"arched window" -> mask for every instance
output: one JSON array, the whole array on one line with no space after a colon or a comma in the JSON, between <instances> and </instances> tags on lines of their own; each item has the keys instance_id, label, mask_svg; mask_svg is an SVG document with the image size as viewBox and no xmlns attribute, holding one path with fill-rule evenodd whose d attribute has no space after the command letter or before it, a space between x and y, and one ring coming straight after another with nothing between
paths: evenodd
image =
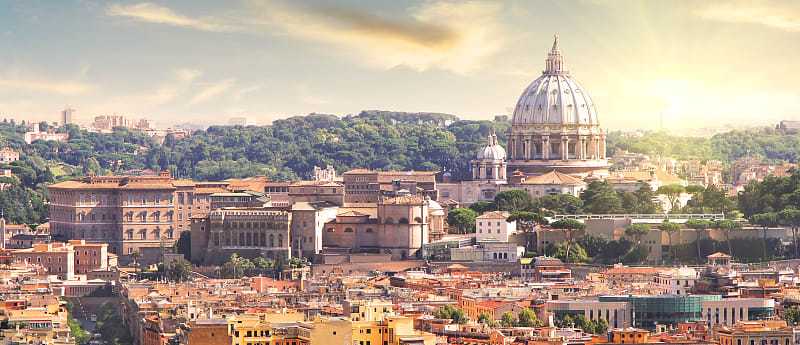
<instances>
[{"instance_id":1,"label":"arched window","mask_svg":"<svg viewBox=\"0 0 800 345\"><path fill-rule=\"evenodd\" d=\"M387 219L386 217L385 223L388 224L394 224L394 219L390 217L388 217Z\"/></svg>"},{"instance_id":2,"label":"arched window","mask_svg":"<svg viewBox=\"0 0 800 345\"><path fill-rule=\"evenodd\" d=\"M275 246L274 243L274 236L275 235L271 234L269 236L269 247L273 247Z\"/></svg>"},{"instance_id":3,"label":"arched window","mask_svg":"<svg viewBox=\"0 0 800 345\"><path fill-rule=\"evenodd\" d=\"M352 233L353 231L353 229L349 227L347 228L345 228L344 232L348 233Z\"/></svg>"},{"instance_id":4,"label":"arched window","mask_svg":"<svg viewBox=\"0 0 800 345\"><path fill-rule=\"evenodd\" d=\"M398 221L399 224L409 224L408 219L403 217L404 218L400 218Z\"/></svg>"},{"instance_id":5,"label":"arched window","mask_svg":"<svg viewBox=\"0 0 800 345\"><path fill-rule=\"evenodd\" d=\"M424 220L420 217L415 217L414 219L415 223L422 223L423 221Z\"/></svg>"},{"instance_id":6,"label":"arched window","mask_svg":"<svg viewBox=\"0 0 800 345\"><path fill-rule=\"evenodd\" d=\"M266 235L265 233L261 233L260 236L260 246L264 247L265 245L266 247Z\"/></svg>"},{"instance_id":7,"label":"arched window","mask_svg":"<svg viewBox=\"0 0 800 345\"><path fill-rule=\"evenodd\" d=\"M278 246L281 247L283 246L283 238L282 234L279 234L278 237Z\"/></svg>"}]
</instances>

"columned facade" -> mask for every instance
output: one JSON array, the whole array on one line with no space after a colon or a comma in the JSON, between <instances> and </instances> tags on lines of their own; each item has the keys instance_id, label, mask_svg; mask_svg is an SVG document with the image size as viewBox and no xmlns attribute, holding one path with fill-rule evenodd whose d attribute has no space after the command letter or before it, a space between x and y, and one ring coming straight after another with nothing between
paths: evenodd
<instances>
[{"instance_id":1,"label":"columned facade","mask_svg":"<svg viewBox=\"0 0 800 345\"><path fill-rule=\"evenodd\" d=\"M541 76L531 83L522 94L515 108L509 135L509 171L519 170L527 174L540 174L555 170L564 173L581 176L593 175L604 176L608 173L608 164L605 153L605 133L600 127L595 107L587 92L578 84L564 68L564 60L561 54L557 36L546 60L546 67Z\"/></svg>"}]
</instances>

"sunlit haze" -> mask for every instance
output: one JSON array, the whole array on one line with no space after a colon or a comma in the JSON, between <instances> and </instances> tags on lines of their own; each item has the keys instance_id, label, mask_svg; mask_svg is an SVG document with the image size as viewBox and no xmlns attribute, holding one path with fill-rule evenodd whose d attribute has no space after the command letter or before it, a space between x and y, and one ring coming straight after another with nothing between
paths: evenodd
<instances>
[{"instance_id":1,"label":"sunlit haze","mask_svg":"<svg viewBox=\"0 0 800 345\"><path fill-rule=\"evenodd\" d=\"M727 125L772 125L783 119L800 120L800 2L796 1L427 1L180 1L158 2L50 1L44 2L3 0L0 15L0 117L56 121L60 110L68 105L76 109L76 120L87 123L94 115L116 114L147 118L165 126L178 123L225 123L229 117L246 117L254 124L266 124L276 119L315 112L344 115L370 109L451 113L467 119L488 119L511 112L523 88L540 75L554 35L558 33L567 68L595 100L602 126L611 129L717 127Z\"/></svg>"}]
</instances>

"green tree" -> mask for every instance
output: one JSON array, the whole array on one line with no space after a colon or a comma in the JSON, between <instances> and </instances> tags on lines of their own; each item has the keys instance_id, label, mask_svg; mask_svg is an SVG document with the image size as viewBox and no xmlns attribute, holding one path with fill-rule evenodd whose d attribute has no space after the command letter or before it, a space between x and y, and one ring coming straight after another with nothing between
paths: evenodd
<instances>
[{"instance_id":1,"label":"green tree","mask_svg":"<svg viewBox=\"0 0 800 345\"><path fill-rule=\"evenodd\" d=\"M495 204L493 202L485 201L478 201L474 203L473 203L468 207L480 215L487 212L496 210Z\"/></svg>"},{"instance_id":2,"label":"green tree","mask_svg":"<svg viewBox=\"0 0 800 345\"><path fill-rule=\"evenodd\" d=\"M175 248L177 253L182 254L189 260L191 260L191 234L189 230L181 232L178 240L175 244Z\"/></svg>"},{"instance_id":3,"label":"green tree","mask_svg":"<svg viewBox=\"0 0 800 345\"><path fill-rule=\"evenodd\" d=\"M683 186L676 184L672 184L670 185L666 185L659 187L656 193L662 195L666 196L670 205L670 213L672 213L679 209L679 201L680 195L686 190Z\"/></svg>"},{"instance_id":4,"label":"green tree","mask_svg":"<svg viewBox=\"0 0 800 345\"><path fill-rule=\"evenodd\" d=\"M800 309L796 306L790 306L784 308L784 312L783 319L791 326L797 326L800 322Z\"/></svg>"},{"instance_id":5,"label":"green tree","mask_svg":"<svg viewBox=\"0 0 800 345\"><path fill-rule=\"evenodd\" d=\"M572 252L571 252L570 248L573 242L573 232L577 230L581 230L581 231L585 229L585 224L581 222L574 219L561 219L552 223L551 227L555 229L559 229L564 230L567 240L567 246L565 254L568 258Z\"/></svg>"},{"instance_id":6,"label":"green tree","mask_svg":"<svg viewBox=\"0 0 800 345\"><path fill-rule=\"evenodd\" d=\"M497 321L492 319L492 318L489 314L485 313L481 313L478 318L478 323L484 324L488 326L489 327L493 328L497 326Z\"/></svg>"},{"instance_id":7,"label":"green tree","mask_svg":"<svg viewBox=\"0 0 800 345\"><path fill-rule=\"evenodd\" d=\"M731 231L740 228L740 224L731 220L726 219L724 220L720 220L715 222L715 226L719 229L723 230L726 235L726 240L728 248L728 255L733 256L733 248L731 240Z\"/></svg>"},{"instance_id":8,"label":"green tree","mask_svg":"<svg viewBox=\"0 0 800 345\"><path fill-rule=\"evenodd\" d=\"M534 246L533 238L535 234L534 229L536 225L547 225L548 223L547 219L540 214L527 211L518 211L511 213L507 220L509 222L516 222L518 229L524 234L526 243L526 249L535 247Z\"/></svg>"},{"instance_id":9,"label":"green tree","mask_svg":"<svg viewBox=\"0 0 800 345\"><path fill-rule=\"evenodd\" d=\"M517 320L517 326L522 327L542 327L542 322L537 318L536 314L531 308L525 308L519 312Z\"/></svg>"},{"instance_id":10,"label":"green tree","mask_svg":"<svg viewBox=\"0 0 800 345\"><path fill-rule=\"evenodd\" d=\"M450 305L446 305L441 307L434 312L434 317L441 319L450 319L454 322L460 324L467 323L468 319L462 310L454 307Z\"/></svg>"},{"instance_id":11,"label":"green tree","mask_svg":"<svg viewBox=\"0 0 800 345\"><path fill-rule=\"evenodd\" d=\"M581 194L581 198L584 204L583 208L584 212L596 214L600 214L619 213L623 212L621 200L618 194L607 181L591 181L586 188Z\"/></svg>"},{"instance_id":12,"label":"green tree","mask_svg":"<svg viewBox=\"0 0 800 345\"><path fill-rule=\"evenodd\" d=\"M169 263L165 268L165 274L167 278L171 281L181 282L184 281L189 280L192 272L192 266L187 260L183 259L178 259Z\"/></svg>"},{"instance_id":13,"label":"green tree","mask_svg":"<svg viewBox=\"0 0 800 345\"><path fill-rule=\"evenodd\" d=\"M767 244L767 229L770 227L776 227L779 223L779 218L777 213L773 212L766 212L752 215L749 221L753 224L758 225L762 227L762 258L764 261L768 261Z\"/></svg>"},{"instance_id":14,"label":"green tree","mask_svg":"<svg viewBox=\"0 0 800 345\"><path fill-rule=\"evenodd\" d=\"M516 211L528 211L532 209L533 201L529 194L524 190L514 189L512 190L502 191L495 196L494 203L497 209L503 211L515 212Z\"/></svg>"},{"instance_id":15,"label":"green tree","mask_svg":"<svg viewBox=\"0 0 800 345\"><path fill-rule=\"evenodd\" d=\"M678 232L679 232L680 228L679 224L668 222L670 221L666 219L659 225L659 229L664 232L668 235L668 240L670 252L673 261L677 260L674 250L673 243L673 235Z\"/></svg>"},{"instance_id":16,"label":"green tree","mask_svg":"<svg viewBox=\"0 0 800 345\"><path fill-rule=\"evenodd\" d=\"M698 262L702 262L703 258L701 252L701 246L700 248L701 239L707 237L707 230L713 226L712 222L708 220L698 219L690 219L684 224L689 228L696 230L696 239L695 241L697 257Z\"/></svg>"},{"instance_id":17,"label":"green tree","mask_svg":"<svg viewBox=\"0 0 800 345\"><path fill-rule=\"evenodd\" d=\"M641 238L649 233L650 229L650 225L643 223L636 223L628 225L625 229L625 236L631 237L635 239L637 244L641 244Z\"/></svg>"},{"instance_id":18,"label":"green tree","mask_svg":"<svg viewBox=\"0 0 800 345\"><path fill-rule=\"evenodd\" d=\"M502 314L500 324L504 327L513 327L517 325L517 319L515 315L509 311L506 312Z\"/></svg>"},{"instance_id":19,"label":"green tree","mask_svg":"<svg viewBox=\"0 0 800 345\"><path fill-rule=\"evenodd\" d=\"M458 229L458 233L466 234L466 233L475 231L475 223L477 215L476 212L471 209L467 208L457 208L448 212L447 221L449 226L452 226Z\"/></svg>"},{"instance_id":20,"label":"green tree","mask_svg":"<svg viewBox=\"0 0 800 345\"><path fill-rule=\"evenodd\" d=\"M230 259L222 266L222 272L223 276L230 278L240 278L245 276L252 272L256 268L252 261L246 258L241 257L236 253L230 255Z\"/></svg>"},{"instance_id":21,"label":"green tree","mask_svg":"<svg viewBox=\"0 0 800 345\"><path fill-rule=\"evenodd\" d=\"M564 262L571 263L576 263L587 262L589 258L584 248L578 243L574 243L570 244L564 242L554 245L551 244L547 249L547 252L552 253L552 256L558 258Z\"/></svg>"},{"instance_id":22,"label":"green tree","mask_svg":"<svg viewBox=\"0 0 800 345\"><path fill-rule=\"evenodd\" d=\"M538 198L533 201L533 209L537 209L541 212L548 215L563 214L578 214L581 210L583 206L583 202L581 199L570 194L554 194L552 195L546 195Z\"/></svg>"},{"instance_id":23,"label":"green tree","mask_svg":"<svg viewBox=\"0 0 800 345\"><path fill-rule=\"evenodd\" d=\"M791 227L793 241L794 251L794 258L800 257L800 248L798 245L798 239L797 237L798 229L800 226L800 210L793 208L786 208L781 211L777 214L780 224Z\"/></svg>"},{"instance_id":24,"label":"green tree","mask_svg":"<svg viewBox=\"0 0 800 345\"><path fill-rule=\"evenodd\" d=\"M68 318L67 320L71 335L75 338L75 343L80 345L87 344L91 338L91 334L87 331L83 329L79 321L74 318L75 312L74 305L68 301L66 306L68 311Z\"/></svg>"}]
</instances>

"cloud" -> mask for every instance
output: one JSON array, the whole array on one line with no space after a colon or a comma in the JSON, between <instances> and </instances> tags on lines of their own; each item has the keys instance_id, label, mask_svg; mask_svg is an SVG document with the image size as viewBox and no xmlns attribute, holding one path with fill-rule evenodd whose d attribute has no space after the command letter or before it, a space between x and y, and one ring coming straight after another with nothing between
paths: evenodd
<instances>
[{"instance_id":1,"label":"cloud","mask_svg":"<svg viewBox=\"0 0 800 345\"><path fill-rule=\"evenodd\" d=\"M205 102L209 101L231 89L235 84L237 80L230 78L232 79L227 79L214 83L208 85L202 89L189 100L189 105L194 105Z\"/></svg>"},{"instance_id":2,"label":"cloud","mask_svg":"<svg viewBox=\"0 0 800 345\"><path fill-rule=\"evenodd\" d=\"M73 81L65 81L41 79L33 79L5 78L0 76L0 88L14 90L20 90L68 95L77 95L86 93L92 90L93 86L85 83Z\"/></svg>"},{"instance_id":3,"label":"cloud","mask_svg":"<svg viewBox=\"0 0 800 345\"><path fill-rule=\"evenodd\" d=\"M239 30L235 25L224 23L217 19L212 17L196 18L180 14L169 8L147 2L143 2L136 4L128 5L114 4L109 6L106 10L106 15L113 16L124 17L143 22L175 26L213 32L226 32Z\"/></svg>"},{"instance_id":4,"label":"cloud","mask_svg":"<svg viewBox=\"0 0 800 345\"><path fill-rule=\"evenodd\" d=\"M503 6L499 3L476 1L454 2L444 1L424 3L418 7L409 8L407 15L399 14L385 16L358 9L329 4L321 5L304 5L275 2L255 2L251 5L258 16L254 24L274 28L288 35L337 47L337 51L348 54L357 59L362 59L370 65L382 68L404 66L417 70L436 68L464 74L479 68L484 60L498 52L503 45L503 28L499 16Z\"/></svg>"},{"instance_id":5,"label":"cloud","mask_svg":"<svg viewBox=\"0 0 800 345\"><path fill-rule=\"evenodd\" d=\"M800 32L800 5L796 2L756 1L732 1L715 3L698 10L695 14L705 19L731 23L738 23L757 24L780 30L791 32Z\"/></svg>"}]
</instances>

